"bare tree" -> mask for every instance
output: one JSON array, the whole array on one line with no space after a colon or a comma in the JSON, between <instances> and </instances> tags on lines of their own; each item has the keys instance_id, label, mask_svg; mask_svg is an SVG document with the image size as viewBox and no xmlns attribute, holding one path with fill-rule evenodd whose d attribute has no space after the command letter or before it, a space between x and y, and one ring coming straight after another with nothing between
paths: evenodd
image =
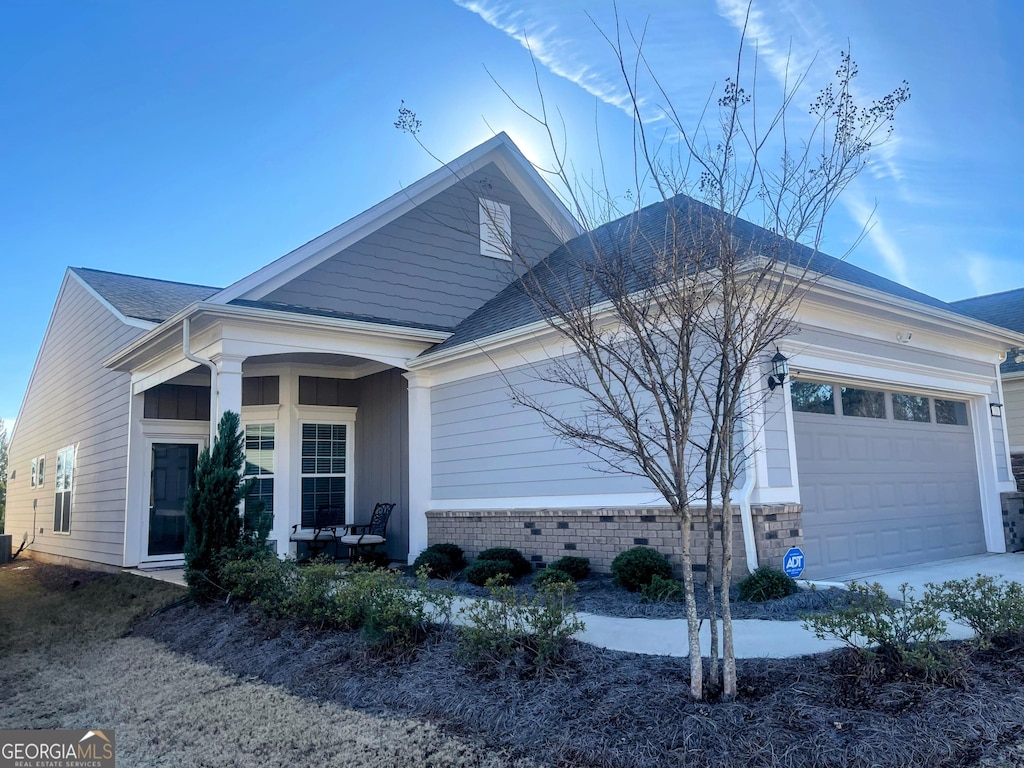
<instances>
[{"instance_id":1,"label":"bare tree","mask_svg":"<svg viewBox=\"0 0 1024 768\"><path fill-rule=\"evenodd\" d=\"M871 149L890 135L896 109L910 97L906 83L866 106L858 105L851 90L858 68L844 52L833 83L820 90L805 116L792 118L807 73L787 79L778 106L766 110L757 103L757 67L745 64L745 34L741 37L734 70L717 100L707 105L695 128L688 127L643 54L643 35L618 22L606 38L632 105L634 184L627 214L610 221L620 202L605 188L582 182L572 174L561 130L549 114L538 84L539 108L524 111L548 132L555 164L545 171L557 178L563 198L587 231L535 265L524 263L521 243L505 242L509 256L520 263L519 285L543 318L565 340L569 353L533 370L534 378L576 391L580 404L567 408L549 402L528 387L512 385L512 399L538 413L553 434L595 457L605 470L644 477L665 500L679 522L693 699L720 690L723 698L735 697L737 686L729 596L733 563L733 494L752 455L753 433L747 426L766 396L760 369L778 342L796 332L794 318L802 297L840 262L819 252L825 219L843 191L864 167ZM691 529L696 521L707 524L706 574L712 635L710 678L705 682L695 587ZM415 135L420 122L406 109L396 126ZM658 120L650 121L641 108L655 99L663 104ZM721 612L721 665L716 615Z\"/></svg>"}]
</instances>

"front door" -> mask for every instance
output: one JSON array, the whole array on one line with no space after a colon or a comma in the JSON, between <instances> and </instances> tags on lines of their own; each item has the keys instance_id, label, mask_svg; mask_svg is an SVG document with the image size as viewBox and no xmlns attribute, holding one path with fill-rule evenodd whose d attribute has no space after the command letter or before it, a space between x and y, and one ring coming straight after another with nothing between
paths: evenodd
<instances>
[{"instance_id":1,"label":"front door","mask_svg":"<svg viewBox=\"0 0 1024 768\"><path fill-rule=\"evenodd\" d=\"M188 489L194 480L199 447L195 444L154 443L152 447L152 461L148 547L149 556L179 555L184 552L186 533L186 524L184 508Z\"/></svg>"}]
</instances>

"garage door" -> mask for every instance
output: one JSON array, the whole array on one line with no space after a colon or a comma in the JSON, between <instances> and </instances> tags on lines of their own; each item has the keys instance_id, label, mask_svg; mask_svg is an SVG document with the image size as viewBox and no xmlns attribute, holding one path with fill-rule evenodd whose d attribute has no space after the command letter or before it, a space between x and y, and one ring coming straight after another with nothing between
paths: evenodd
<instances>
[{"instance_id":1,"label":"garage door","mask_svg":"<svg viewBox=\"0 0 1024 768\"><path fill-rule=\"evenodd\" d=\"M920 563L985 552L985 545L975 451L966 401L929 397L910 392L877 390L821 381L793 381L792 396L808 577L819 578Z\"/></svg>"}]
</instances>

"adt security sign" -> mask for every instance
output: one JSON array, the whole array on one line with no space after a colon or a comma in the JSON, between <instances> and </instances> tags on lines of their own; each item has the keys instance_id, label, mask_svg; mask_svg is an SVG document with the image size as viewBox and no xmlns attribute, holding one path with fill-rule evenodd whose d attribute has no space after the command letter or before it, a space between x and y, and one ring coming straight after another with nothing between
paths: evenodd
<instances>
[{"instance_id":1,"label":"adt security sign","mask_svg":"<svg viewBox=\"0 0 1024 768\"><path fill-rule=\"evenodd\" d=\"M803 572L805 559L804 554L800 548L794 547L789 549L784 558L783 570L789 576L793 578L798 578Z\"/></svg>"}]
</instances>

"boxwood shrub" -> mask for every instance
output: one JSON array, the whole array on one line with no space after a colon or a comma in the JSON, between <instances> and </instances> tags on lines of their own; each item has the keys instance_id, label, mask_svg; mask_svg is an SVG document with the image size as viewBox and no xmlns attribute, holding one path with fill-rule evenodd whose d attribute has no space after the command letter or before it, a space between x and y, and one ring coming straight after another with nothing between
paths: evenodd
<instances>
[{"instance_id":1,"label":"boxwood shrub","mask_svg":"<svg viewBox=\"0 0 1024 768\"><path fill-rule=\"evenodd\" d=\"M611 571L615 582L629 591L634 592L639 591L650 584L655 575L659 575L666 579L672 579L672 566L664 555L649 547L638 546L623 552L616 556L611 565Z\"/></svg>"},{"instance_id":2,"label":"boxwood shrub","mask_svg":"<svg viewBox=\"0 0 1024 768\"><path fill-rule=\"evenodd\" d=\"M511 568L510 575L514 578L518 578L526 575L532 572L532 566L518 549L510 548L497 547L495 548L490 548L480 553L477 560L505 561L510 564Z\"/></svg>"},{"instance_id":3,"label":"boxwood shrub","mask_svg":"<svg viewBox=\"0 0 1024 768\"><path fill-rule=\"evenodd\" d=\"M548 565L548 570L552 569L561 571L569 575L573 581L579 581L587 578L590 574L590 562L588 558L576 556L565 556Z\"/></svg>"},{"instance_id":4,"label":"boxwood shrub","mask_svg":"<svg viewBox=\"0 0 1024 768\"><path fill-rule=\"evenodd\" d=\"M795 580L780 570L762 565L738 584L739 596L741 600L752 602L762 602L789 596L798 592L799 588Z\"/></svg>"},{"instance_id":5,"label":"boxwood shrub","mask_svg":"<svg viewBox=\"0 0 1024 768\"><path fill-rule=\"evenodd\" d=\"M484 586L489 579L502 575L512 578L513 565L508 560L492 560L478 559L472 563L464 570L463 574L469 583L479 586Z\"/></svg>"}]
</instances>

